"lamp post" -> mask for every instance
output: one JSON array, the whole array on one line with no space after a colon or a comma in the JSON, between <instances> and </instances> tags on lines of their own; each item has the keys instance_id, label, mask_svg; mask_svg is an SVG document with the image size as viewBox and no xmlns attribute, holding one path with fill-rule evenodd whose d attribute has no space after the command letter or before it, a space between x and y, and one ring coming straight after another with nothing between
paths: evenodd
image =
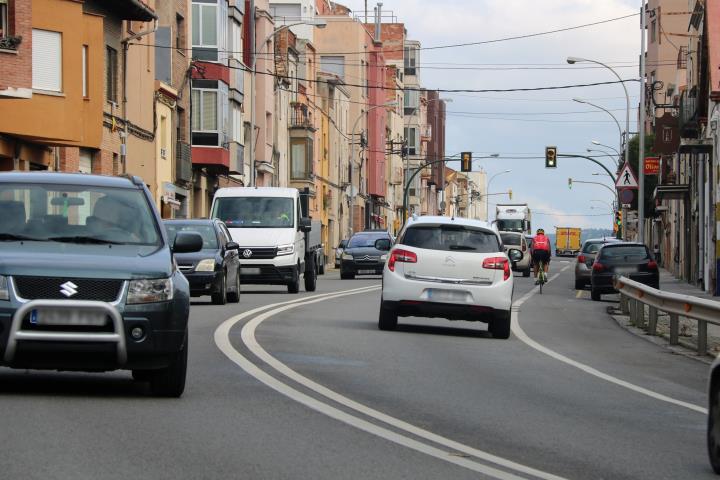
<instances>
[{"instance_id":1,"label":"lamp post","mask_svg":"<svg viewBox=\"0 0 720 480\"><path fill-rule=\"evenodd\" d=\"M572 184L578 183L579 184L587 184L598 185L603 187L609 190L612 194L615 199L616 197L616 201L618 200L617 195L617 190L616 190L605 184L600 182L585 181L577 180L571 178L568 180L570 180Z\"/></svg>"},{"instance_id":2,"label":"lamp post","mask_svg":"<svg viewBox=\"0 0 720 480\"><path fill-rule=\"evenodd\" d=\"M594 145L600 146L614 151L618 156L619 159L621 155L619 151L615 148L608 145L603 144L596 140L592 140L591 143Z\"/></svg>"},{"instance_id":3,"label":"lamp post","mask_svg":"<svg viewBox=\"0 0 720 480\"><path fill-rule=\"evenodd\" d=\"M594 152L603 154L605 156L610 156L616 166L616 168L619 164L619 154L618 156L618 160L617 160L611 155L609 155L609 152L603 150L593 149L588 148L585 150L589 153Z\"/></svg>"},{"instance_id":4,"label":"lamp post","mask_svg":"<svg viewBox=\"0 0 720 480\"><path fill-rule=\"evenodd\" d=\"M253 55L251 73L251 79L250 92L251 104L250 121L251 119L249 157L251 162L250 171L250 186L256 186L255 147L255 127L256 123L255 118L255 108L256 100L255 89L257 62L258 58L265 48L267 44L275 35L281 31L297 25L308 25L315 26L319 28L324 28L328 23L324 20L306 20L284 25L274 29L272 33L267 36L257 50Z\"/></svg>"},{"instance_id":5,"label":"lamp post","mask_svg":"<svg viewBox=\"0 0 720 480\"><path fill-rule=\"evenodd\" d=\"M625 162L629 161L629 140L630 108L630 98L626 87L622 79L614 69L604 63L594 60L578 57L567 57L566 61L569 64L584 62L594 63L602 66L610 70L619 80L623 88L626 98L626 123L624 145L625 148L624 153L625 153L624 160Z\"/></svg>"},{"instance_id":6,"label":"lamp post","mask_svg":"<svg viewBox=\"0 0 720 480\"><path fill-rule=\"evenodd\" d=\"M616 117L607 109L601 106L579 98L573 98L573 101L580 103L589 105L603 111L612 117L618 129L619 138L620 140L620 144L622 145L623 136L621 127Z\"/></svg>"},{"instance_id":7,"label":"lamp post","mask_svg":"<svg viewBox=\"0 0 720 480\"><path fill-rule=\"evenodd\" d=\"M351 166L355 158L355 132L360 120L371 111L378 108L390 108L398 105L397 101L392 101L386 103L372 106L366 110L362 111L355 121L351 131L351 141L350 162ZM355 231L355 217L351 209L351 220L353 233ZM359 179L358 191L359 193L362 176L360 171L358 171ZM352 197L353 208L356 199L357 193L355 193ZM352 177L348 180L352 186Z\"/></svg>"},{"instance_id":8,"label":"lamp post","mask_svg":"<svg viewBox=\"0 0 720 480\"><path fill-rule=\"evenodd\" d=\"M490 222L489 221L489 200L487 197L487 195L490 191L490 185L493 179L498 176L504 174L512 172L513 171L509 169L502 172L500 172L492 176L488 181L486 189L487 189L486 195L486 221Z\"/></svg>"}]
</instances>

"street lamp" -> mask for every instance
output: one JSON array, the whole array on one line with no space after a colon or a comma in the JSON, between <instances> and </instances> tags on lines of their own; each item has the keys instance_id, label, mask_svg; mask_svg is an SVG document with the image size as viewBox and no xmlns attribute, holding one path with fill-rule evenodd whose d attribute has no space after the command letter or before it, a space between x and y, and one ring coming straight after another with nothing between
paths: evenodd
<instances>
[{"instance_id":1,"label":"street lamp","mask_svg":"<svg viewBox=\"0 0 720 480\"><path fill-rule=\"evenodd\" d=\"M620 156L620 152L615 148L601 143L597 140L592 140L591 143L595 145L603 147L609 149L613 150L618 156L619 158Z\"/></svg>"},{"instance_id":2,"label":"street lamp","mask_svg":"<svg viewBox=\"0 0 720 480\"><path fill-rule=\"evenodd\" d=\"M604 173L595 172L591 174L594 176L597 176L606 175L610 177L613 181L614 183L615 179L606 172Z\"/></svg>"},{"instance_id":3,"label":"street lamp","mask_svg":"<svg viewBox=\"0 0 720 480\"><path fill-rule=\"evenodd\" d=\"M606 205L607 205L612 213L614 214L615 208L614 206L607 202L602 200L596 199L592 199L589 201L594 202L602 203Z\"/></svg>"},{"instance_id":4,"label":"street lamp","mask_svg":"<svg viewBox=\"0 0 720 480\"><path fill-rule=\"evenodd\" d=\"M371 111L378 108L389 108L397 106L398 102L393 100L389 102L382 104L372 106L366 110L362 111L360 115L356 119L353 125L351 132L351 144L350 163L352 164L355 158L355 132L358 124L361 119ZM353 227L353 232L355 231L355 227L354 222L355 216L351 212L352 217ZM353 208L357 193L352 195L353 201ZM361 173L362 172L358 171L359 177L361 180ZM352 178L349 179L351 186L352 184ZM358 186L358 192L360 187L360 183Z\"/></svg>"},{"instance_id":5,"label":"street lamp","mask_svg":"<svg viewBox=\"0 0 720 480\"><path fill-rule=\"evenodd\" d=\"M589 153L594 152L603 154L605 156L609 156L616 166L617 168L619 157L617 161L612 155L608 155L610 153L604 150L592 149L588 148L585 150Z\"/></svg>"},{"instance_id":6,"label":"street lamp","mask_svg":"<svg viewBox=\"0 0 720 480\"><path fill-rule=\"evenodd\" d=\"M283 25L274 29L272 33L267 36L257 50L253 55L251 74L250 96L251 100L251 106L250 119L251 119L249 156L251 164L250 175L250 186L256 186L256 178L255 151L254 147L255 143L255 106L256 102L255 89L255 84L257 72L257 59L263 51L270 40L281 31L297 25L308 25L315 26L319 28L326 28L327 22L321 19L313 20L298 21L294 23Z\"/></svg>"},{"instance_id":7,"label":"street lamp","mask_svg":"<svg viewBox=\"0 0 720 480\"><path fill-rule=\"evenodd\" d=\"M610 70L618 79L624 90L626 98L626 118L625 139L624 143L625 149L625 156L624 160L625 162L629 161L629 141L630 109L630 97L626 87L622 79L614 69L604 63L594 60L578 57L567 57L566 61L568 64L572 64L584 62L594 63L602 66Z\"/></svg>"},{"instance_id":8,"label":"street lamp","mask_svg":"<svg viewBox=\"0 0 720 480\"><path fill-rule=\"evenodd\" d=\"M498 176L503 174L510 173L513 171L509 169L502 172L500 172L492 176L488 181L486 189L487 189L486 194L486 221L490 222L489 221L489 200L488 195L490 191L490 185L493 179ZM493 156L499 156L498 154L494 154Z\"/></svg>"},{"instance_id":9,"label":"street lamp","mask_svg":"<svg viewBox=\"0 0 720 480\"><path fill-rule=\"evenodd\" d=\"M620 144L622 145L623 136L621 127L616 117L607 109L601 106L580 98L573 98L573 101L580 103L589 105L594 107L605 112L606 113L611 116L615 123L618 129L619 138L620 140Z\"/></svg>"}]
</instances>

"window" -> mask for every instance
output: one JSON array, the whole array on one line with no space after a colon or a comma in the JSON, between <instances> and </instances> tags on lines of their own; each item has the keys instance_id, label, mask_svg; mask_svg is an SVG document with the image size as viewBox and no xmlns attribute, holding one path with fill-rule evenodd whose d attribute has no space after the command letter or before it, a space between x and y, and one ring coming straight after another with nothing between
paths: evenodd
<instances>
[{"instance_id":1,"label":"window","mask_svg":"<svg viewBox=\"0 0 720 480\"><path fill-rule=\"evenodd\" d=\"M0 0L0 38L7 37L10 35L9 28L9 16L7 0Z\"/></svg>"},{"instance_id":2,"label":"window","mask_svg":"<svg viewBox=\"0 0 720 480\"><path fill-rule=\"evenodd\" d=\"M217 5L200 3L193 3L192 8L192 46L218 47L217 23L218 25Z\"/></svg>"},{"instance_id":3,"label":"window","mask_svg":"<svg viewBox=\"0 0 720 480\"><path fill-rule=\"evenodd\" d=\"M415 115L419 106L419 91L415 90L405 90L404 93L404 115Z\"/></svg>"},{"instance_id":4,"label":"window","mask_svg":"<svg viewBox=\"0 0 720 480\"><path fill-rule=\"evenodd\" d=\"M193 131L210 132L217 132L218 128L218 108L217 91L213 90L193 89L192 94L192 127Z\"/></svg>"},{"instance_id":5,"label":"window","mask_svg":"<svg viewBox=\"0 0 720 480\"><path fill-rule=\"evenodd\" d=\"M82 94L84 98L88 98L88 46L83 44L82 49Z\"/></svg>"},{"instance_id":6,"label":"window","mask_svg":"<svg viewBox=\"0 0 720 480\"><path fill-rule=\"evenodd\" d=\"M161 158L166 159L167 157L167 152L168 148L167 141L167 116L160 116L160 127L159 125L160 132L160 154Z\"/></svg>"},{"instance_id":7,"label":"window","mask_svg":"<svg viewBox=\"0 0 720 480\"><path fill-rule=\"evenodd\" d=\"M240 104L236 102L231 102L232 117L231 136L231 140L239 144L243 144L243 128L242 109Z\"/></svg>"},{"instance_id":8,"label":"window","mask_svg":"<svg viewBox=\"0 0 720 480\"><path fill-rule=\"evenodd\" d=\"M656 20L651 21L650 36L650 43L654 43L656 40L656 36L657 24Z\"/></svg>"},{"instance_id":9,"label":"window","mask_svg":"<svg viewBox=\"0 0 720 480\"><path fill-rule=\"evenodd\" d=\"M344 56L321 56L320 61L321 72L336 74L339 78L344 79Z\"/></svg>"},{"instance_id":10,"label":"window","mask_svg":"<svg viewBox=\"0 0 720 480\"><path fill-rule=\"evenodd\" d=\"M92 174L93 158L93 154L92 150L85 148L79 148L79 166L78 171L81 173Z\"/></svg>"},{"instance_id":11,"label":"window","mask_svg":"<svg viewBox=\"0 0 720 480\"><path fill-rule=\"evenodd\" d=\"M32 86L34 89L58 92L62 92L62 33L46 30L32 29Z\"/></svg>"},{"instance_id":12,"label":"window","mask_svg":"<svg viewBox=\"0 0 720 480\"><path fill-rule=\"evenodd\" d=\"M493 253L502 251L498 238L494 232L474 228L451 225L428 225L408 228L400 241L401 244L417 248L446 251L464 251L482 253Z\"/></svg>"},{"instance_id":13,"label":"window","mask_svg":"<svg viewBox=\"0 0 720 480\"><path fill-rule=\"evenodd\" d=\"M311 139L291 139L291 179L309 179L312 172L313 146L313 143Z\"/></svg>"},{"instance_id":14,"label":"window","mask_svg":"<svg viewBox=\"0 0 720 480\"><path fill-rule=\"evenodd\" d=\"M117 103L118 98L117 85L118 68L117 59L117 51L108 45L106 48L106 95L107 101Z\"/></svg>"},{"instance_id":15,"label":"window","mask_svg":"<svg viewBox=\"0 0 720 480\"><path fill-rule=\"evenodd\" d=\"M183 16L179 14L176 14L175 42L175 46L179 53L185 54L186 43L185 20Z\"/></svg>"},{"instance_id":16,"label":"window","mask_svg":"<svg viewBox=\"0 0 720 480\"><path fill-rule=\"evenodd\" d=\"M220 197L214 202L211 217L220 219L230 228L287 228L294 226L294 202L292 198L276 197Z\"/></svg>"},{"instance_id":17,"label":"window","mask_svg":"<svg viewBox=\"0 0 720 480\"><path fill-rule=\"evenodd\" d=\"M301 8L300 4L276 3L270 3L270 11L274 19L284 22L292 21L295 22L301 20Z\"/></svg>"},{"instance_id":18,"label":"window","mask_svg":"<svg viewBox=\"0 0 720 480\"><path fill-rule=\"evenodd\" d=\"M418 56L418 48L413 46L414 47L404 47L404 75L417 75Z\"/></svg>"},{"instance_id":19,"label":"window","mask_svg":"<svg viewBox=\"0 0 720 480\"><path fill-rule=\"evenodd\" d=\"M417 128L413 127L404 127L404 134L406 145L408 149L408 155L416 155L418 151L418 143Z\"/></svg>"}]
</instances>

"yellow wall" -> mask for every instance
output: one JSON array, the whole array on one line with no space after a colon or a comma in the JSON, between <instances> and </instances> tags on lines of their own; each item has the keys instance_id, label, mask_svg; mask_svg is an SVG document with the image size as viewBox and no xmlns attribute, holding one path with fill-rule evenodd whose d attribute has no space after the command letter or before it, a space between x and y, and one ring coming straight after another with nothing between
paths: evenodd
<instances>
[{"instance_id":1,"label":"yellow wall","mask_svg":"<svg viewBox=\"0 0 720 480\"><path fill-rule=\"evenodd\" d=\"M17 135L48 144L73 145L98 148L101 143L104 66L104 47L102 17L83 14L82 3L69 0L34 0L32 4L32 28L62 32L62 92L59 96L34 93L31 99L4 99L0 105L0 112L14 112L10 115L0 114L0 132ZM88 61L89 95L87 99L82 98L82 48L84 44L89 46Z\"/></svg>"}]
</instances>

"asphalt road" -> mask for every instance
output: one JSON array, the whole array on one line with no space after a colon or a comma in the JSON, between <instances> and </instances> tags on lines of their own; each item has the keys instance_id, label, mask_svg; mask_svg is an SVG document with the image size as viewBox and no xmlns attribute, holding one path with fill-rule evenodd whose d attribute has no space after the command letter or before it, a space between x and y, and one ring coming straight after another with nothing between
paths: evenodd
<instances>
[{"instance_id":1,"label":"asphalt road","mask_svg":"<svg viewBox=\"0 0 720 480\"><path fill-rule=\"evenodd\" d=\"M96 374L25 372L0 369L0 478L46 479L145 478L294 478L471 478L692 479L715 478L707 462L704 444L706 365L673 354L618 327L603 310L610 303L589 301L589 292L578 294L572 288L572 271L570 267L545 287L543 295L532 294L532 281L516 276L516 327L509 341L490 338L483 324L401 317L398 332L377 331L379 277L341 282L333 272L321 277L316 294L287 295L281 288L245 287L240 304L220 307L199 300L191 310L190 363L186 393L179 401L148 397L144 385L133 383L128 373ZM571 264L554 262L553 273ZM252 310L294 300L296 304ZM342 296L321 295L356 289Z\"/></svg>"}]
</instances>

